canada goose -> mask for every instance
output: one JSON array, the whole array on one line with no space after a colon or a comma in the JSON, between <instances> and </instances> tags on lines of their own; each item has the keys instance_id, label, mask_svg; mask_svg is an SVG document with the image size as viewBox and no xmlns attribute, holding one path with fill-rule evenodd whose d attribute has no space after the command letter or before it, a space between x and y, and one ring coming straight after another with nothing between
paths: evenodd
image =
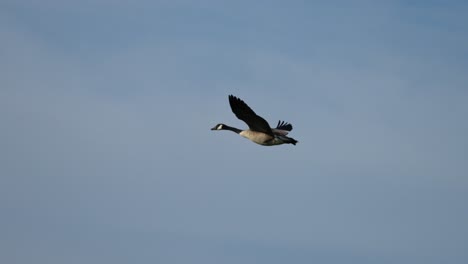
<instances>
[{"instance_id":1,"label":"canada goose","mask_svg":"<svg viewBox=\"0 0 468 264\"><path fill-rule=\"evenodd\" d=\"M210 130L230 130L258 144L266 146L270 146L284 144L291 144L295 145L298 141L292 138L286 136L293 128L291 124L280 120L275 128L271 128L266 120L258 115L242 100L232 95L229 95L229 101L232 111L236 116L239 119L243 121L248 125L249 129L243 130L220 123L215 126Z\"/></svg>"}]
</instances>

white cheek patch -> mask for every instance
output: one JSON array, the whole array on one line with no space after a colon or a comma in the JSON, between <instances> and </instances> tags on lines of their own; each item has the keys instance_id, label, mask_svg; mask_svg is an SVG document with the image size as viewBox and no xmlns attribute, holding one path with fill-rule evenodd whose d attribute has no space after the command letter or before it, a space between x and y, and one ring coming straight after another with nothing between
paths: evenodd
<instances>
[{"instance_id":1,"label":"white cheek patch","mask_svg":"<svg viewBox=\"0 0 468 264\"><path fill-rule=\"evenodd\" d=\"M217 128L217 130L222 130L223 126L224 125L219 125Z\"/></svg>"}]
</instances>

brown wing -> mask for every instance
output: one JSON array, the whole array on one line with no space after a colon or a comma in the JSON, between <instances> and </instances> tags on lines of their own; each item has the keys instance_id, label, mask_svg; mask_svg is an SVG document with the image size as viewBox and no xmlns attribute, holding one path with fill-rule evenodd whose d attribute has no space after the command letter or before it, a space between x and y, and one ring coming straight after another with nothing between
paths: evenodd
<instances>
[{"instance_id":1,"label":"brown wing","mask_svg":"<svg viewBox=\"0 0 468 264\"><path fill-rule=\"evenodd\" d=\"M239 119L245 122L251 130L265 133L269 135L273 136L273 133L267 121L261 117L256 114L245 102L238 98L232 95L229 95L229 101L232 111L236 116Z\"/></svg>"}]
</instances>

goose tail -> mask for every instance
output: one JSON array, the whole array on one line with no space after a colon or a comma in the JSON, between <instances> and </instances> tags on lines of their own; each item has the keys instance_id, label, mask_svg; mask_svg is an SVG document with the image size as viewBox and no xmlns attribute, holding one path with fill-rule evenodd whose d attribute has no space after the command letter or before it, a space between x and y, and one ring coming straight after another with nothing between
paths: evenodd
<instances>
[{"instance_id":1,"label":"goose tail","mask_svg":"<svg viewBox=\"0 0 468 264\"><path fill-rule=\"evenodd\" d=\"M295 144L299 142L293 138L285 136L277 136L283 143L288 144L290 144L297 145Z\"/></svg>"}]
</instances>

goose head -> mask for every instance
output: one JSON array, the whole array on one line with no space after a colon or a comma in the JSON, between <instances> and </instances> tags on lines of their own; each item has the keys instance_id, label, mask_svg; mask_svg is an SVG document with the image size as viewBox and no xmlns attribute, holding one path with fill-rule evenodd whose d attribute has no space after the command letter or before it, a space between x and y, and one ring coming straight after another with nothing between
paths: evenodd
<instances>
[{"instance_id":1,"label":"goose head","mask_svg":"<svg viewBox=\"0 0 468 264\"><path fill-rule=\"evenodd\" d=\"M218 124L212 128L210 129L213 130L224 130L226 126L225 124L220 123Z\"/></svg>"}]
</instances>

